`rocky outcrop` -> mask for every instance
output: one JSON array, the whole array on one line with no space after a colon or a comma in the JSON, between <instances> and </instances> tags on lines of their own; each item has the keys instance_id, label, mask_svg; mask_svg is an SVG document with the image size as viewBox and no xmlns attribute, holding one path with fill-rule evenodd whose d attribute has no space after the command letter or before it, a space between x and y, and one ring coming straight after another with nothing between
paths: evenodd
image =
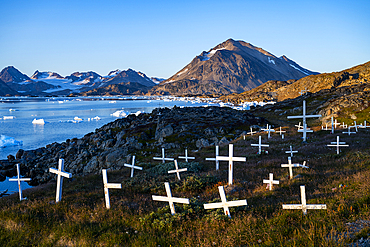
<instances>
[{"instance_id":1,"label":"rocky outcrop","mask_svg":"<svg viewBox=\"0 0 370 247\"><path fill-rule=\"evenodd\" d=\"M56 167L60 158L65 159L65 169L76 176L96 173L100 173L102 168L107 168L113 170L121 169L125 163L129 163L132 155L154 156L159 154L162 146L171 152L182 153L184 148L194 150L217 144L222 145L238 137L251 126L265 126L268 122L264 119L243 111L239 111L228 108L215 107L183 108L174 107L173 109L163 108L154 110L151 114L130 115L126 118L118 119L79 139L66 140L62 143L53 143L35 150L19 150L15 157L9 157L7 161L0 162L1 170L8 170L4 177L14 171L14 164L20 163L25 176L31 177L33 185L47 182L55 177L49 173L49 167Z\"/></svg>"}]
</instances>

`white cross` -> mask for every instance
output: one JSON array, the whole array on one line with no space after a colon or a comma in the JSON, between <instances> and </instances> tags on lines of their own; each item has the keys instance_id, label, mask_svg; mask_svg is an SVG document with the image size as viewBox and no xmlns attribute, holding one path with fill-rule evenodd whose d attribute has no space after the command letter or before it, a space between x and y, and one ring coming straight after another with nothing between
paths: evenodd
<instances>
[{"instance_id":1,"label":"white cross","mask_svg":"<svg viewBox=\"0 0 370 247\"><path fill-rule=\"evenodd\" d=\"M289 152L290 154L290 156L293 157L293 153L298 153L298 151L294 151L293 152L292 147L290 144L290 151L286 151L284 152L288 154Z\"/></svg>"},{"instance_id":2,"label":"white cross","mask_svg":"<svg viewBox=\"0 0 370 247\"><path fill-rule=\"evenodd\" d=\"M285 209L300 209L302 210L304 215L308 214L307 213L307 209L327 209L326 204L306 204L305 186L303 185L300 186L301 196L301 204L292 204L282 205L282 208Z\"/></svg>"},{"instance_id":3,"label":"white cross","mask_svg":"<svg viewBox=\"0 0 370 247\"><path fill-rule=\"evenodd\" d=\"M175 168L175 170L171 170L167 172L170 173L177 173L177 176L179 180L181 180L180 176L180 172L184 172L187 171L187 168L179 169L178 166L177 160L174 160Z\"/></svg>"},{"instance_id":4,"label":"white cross","mask_svg":"<svg viewBox=\"0 0 370 247\"><path fill-rule=\"evenodd\" d=\"M251 136L256 133L258 132L254 131L254 133L251 126L250 128L250 132L246 133L248 134L252 135Z\"/></svg>"},{"instance_id":5,"label":"white cross","mask_svg":"<svg viewBox=\"0 0 370 247\"><path fill-rule=\"evenodd\" d=\"M261 154L262 148L263 147L269 147L269 144L262 144L261 136L259 136L259 144L251 144L251 146L258 146L259 148L258 154Z\"/></svg>"},{"instance_id":6,"label":"white cross","mask_svg":"<svg viewBox=\"0 0 370 247\"><path fill-rule=\"evenodd\" d=\"M282 129L281 125L279 131L275 131L281 135L287 131L282 130Z\"/></svg>"},{"instance_id":7,"label":"white cross","mask_svg":"<svg viewBox=\"0 0 370 247\"><path fill-rule=\"evenodd\" d=\"M340 125L339 121L338 123L336 118L334 122L333 121L334 128L337 128L337 125Z\"/></svg>"},{"instance_id":8,"label":"white cross","mask_svg":"<svg viewBox=\"0 0 370 247\"><path fill-rule=\"evenodd\" d=\"M299 130L303 128L303 125L302 127L301 123L300 121L298 125L295 125L295 127L299 128L296 130Z\"/></svg>"},{"instance_id":9,"label":"white cross","mask_svg":"<svg viewBox=\"0 0 370 247\"><path fill-rule=\"evenodd\" d=\"M272 132L276 132L275 131L274 129L271 129L271 126L267 124L267 128L265 129L260 129L263 131L268 132L268 138L272 138L271 137L270 133Z\"/></svg>"},{"instance_id":10,"label":"white cross","mask_svg":"<svg viewBox=\"0 0 370 247\"><path fill-rule=\"evenodd\" d=\"M355 134L358 132L351 132L351 130L350 129L355 127L353 126L348 126L348 131L347 132L343 132L341 133L347 134L348 132L348 135Z\"/></svg>"},{"instance_id":11,"label":"white cross","mask_svg":"<svg viewBox=\"0 0 370 247\"><path fill-rule=\"evenodd\" d=\"M337 147L337 154L339 154L340 150L339 148L342 147L348 147L350 146L344 143L346 142L340 142L339 140L339 136L337 136L337 141L335 142L331 142L331 144L326 145L328 146L332 146Z\"/></svg>"},{"instance_id":12,"label":"white cross","mask_svg":"<svg viewBox=\"0 0 370 247\"><path fill-rule=\"evenodd\" d=\"M279 184L279 181L277 180L273 180L273 173L269 173L269 180L265 180L264 178L263 183L267 183L270 191L271 190L273 189L273 184Z\"/></svg>"},{"instance_id":13,"label":"white cross","mask_svg":"<svg viewBox=\"0 0 370 247\"><path fill-rule=\"evenodd\" d=\"M106 208L110 209L110 204L109 189L121 189L121 183L108 183L107 172L107 170L106 169L102 169L103 178L104 190L106 206Z\"/></svg>"},{"instance_id":14,"label":"white cross","mask_svg":"<svg viewBox=\"0 0 370 247\"><path fill-rule=\"evenodd\" d=\"M298 132L303 132L303 142L306 142L307 137L307 133L311 133L314 131L312 130L308 128L307 129L307 124L305 124L303 128L303 129L298 130Z\"/></svg>"},{"instance_id":15,"label":"white cross","mask_svg":"<svg viewBox=\"0 0 370 247\"><path fill-rule=\"evenodd\" d=\"M204 160L209 161L215 161L216 163L216 170L219 170L219 161L217 160L217 156L219 156L219 146L216 145L216 153L215 158L207 158Z\"/></svg>"},{"instance_id":16,"label":"white cross","mask_svg":"<svg viewBox=\"0 0 370 247\"><path fill-rule=\"evenodd\" d=\"M341 126L340 124L340 127L345 128L347 128L347 125L343 122Z\"/></svg>"},{"instance_id":17,"label":"white cross","mask_svg":"<svg viewBox=\"0 0 370 247\"><path fill-rule=\"evenodd\" d=\"M124 164L125 167L127 167L131 168L131 177L135 176L134 175L134 169L142 170L144 168L137 166L135 166L135 156L133 156L132 158L132 162L131 166L130 164Z\"/></svg>"},{"instance_id":18,"label":"white cross","mask_svg":"<svg viewBox=\"0 0 370 247\"><path fill-rule=\"evenodd\" d=\"M354 126L356 130L357 133L358 130L358 126L355 120L354 122Z\"/></svg>"},{"instance_id":19,"label":"white cross","mask_svg":"<svg viewBox=\"0 0 370 247\"><path fill-rule=\"evenodd\" d=\"M288 157L288 164L281 164L281 167L288 167L289 169L289 176L291 180L293 177L293 169L291 168L295 167L310 168L306 166L305 165L306 162L304 161L303 165L296 163L297 164L292 164L291 159L291 157Z\"/></svg>"},{"instance_id":20,"label":"white cross","mask_svg":"<svg viewBox=\"0 0 370 247\"><path fill-rule=\"evenodd\" d=\"M22 194L21 181L29 181L32 179L30 178L20 178L20 165L18 164L16 164L17 170L17 178L15 179L9 179L9 181L14 181L18 182L19 194L20 201L27 199L28 198L23 198Z\"/></svg>"},{"instance_id":21,"label":"white cross","mask_svg":"<svg viewBox=\"0 0 370 247\"><path fill-rule=\"evenodd\" d=\"M370 125L367 125L367 123L365 119L363 125L358 126L361 128L366 128L364 129L369 128L370 128Z\"/></svg>"},{"instance_id":22,"label":"white cross","mask_svg":"<svg viewBox=\"0 0 370 247\"><path fill-rule=\"evenodd\" d=\"M306 94L308 91L306 87L303 91L302 89L300 93L299 91L299 93L301 96Z\"/></svg>"},{"instance_id":23,"label":"white cross","mask_svg":"<svg viewBox=\"0 0 370 247\"><path fill-rule=\"evenodd\" d=\"M328 129L328 125L326 123L325 125L325 129L323 125L322 127L322 130L330 130L332 129Z\"/></svg>"},{"instance_id":24,"label":"white cross","mask_svg":"<svg viewBox=\"0 0 370 247\"><path fill-rule=\"evenodd\" d=\"M163 147L162 149L162 157L153 157L154 160L162 160L163 163L165 163L165 161L172 161L175 159L173 158L165 158L165 151Z\"/></svg>"},{"instance_id":25,"label":"white cross","mask_svg":"<svg viewBox=\"0 0 370 247\"><path fill-rule=\"evenodd\" d=\"M223 208L224 210L225 215L227 215L230 219L231 217L231 213L230 215L229 207L240 206L248 205L247 204L247 200L229 201L227 201L225 193L224 188L223 186L220 186L218 187L221 199L222 202L218 203L214 203L204 204L204 209L210 209L219 208Z\"/></svg>"},{"instance_id":26,"label":"white cross","mask_svg":"<svg viewBox=\"0 0 370 247\"><path fill-rule=\"evenodd\" d=\"M184 159L185 159L185 160L187 163L189 159L195 159L195 157L189 157L188 154L187 149L185 149L185 156L180 156L177 158Z\"/></svg>"},{"instance_id":27,"label":"white cross","mask_svg":"<svg viewBox=\"0 0 370 247\"><path fill-rule=\"evenodd\" d=\"M180 198L172 197L172 195L169 183L167 182L165 182L165 187L167 195L167 197L163 196L160 196L152 195L152 199L156 201L164 201L169 202L171 213L173 216L176 212L175 211L174 203L178 203L189 204L189 199L185 198Z\"/></svg>"},{"instance_id":28,"label":"white cross","mask_svg":"<svg viewBox=\"0 0 370 247\"><path fill-rule=\"evenodd\" d=\"M313 131L307 131L306 118L322 117L321 116L323 115L306 115L306 102L307 101L303 100L303 114L300 116L287 116L288 119L292 119L301 118L303 119L303 131L299 131L298 129L299 132L303 132L303 141L306 142L306 132L311 132ZM306 131L305 130L306 128Z\"/></svg>"},{"instance_id":29,"label":"white cross","mask_svg":"<svg viewBox=\"0 0 370 247\"><path fill-rule=\"evenodd\" d=\"M216 159L220 161L228 161L229 163L229 174L228 183L230 186L233 182L233 161L246 161L246 158L244 157L233 157L233 144L229 144L229 156L216 156Z\"/></svg>"},{"instance_id":30,"label":"white cross","mask_svg":"<svg viewBox=\"0 0 370 247\"><path fill-rule=\"evenodd\" d=\"M72 174L64 171L64 159L59 159L59 162L58 169L53 168L49 168L49 172L54 173L58 175L57 180L56 199L56 203L57 203L61 200L62 196L62 191L63 177L70 178L72 177Z\"/></svg>"}]
</instances>

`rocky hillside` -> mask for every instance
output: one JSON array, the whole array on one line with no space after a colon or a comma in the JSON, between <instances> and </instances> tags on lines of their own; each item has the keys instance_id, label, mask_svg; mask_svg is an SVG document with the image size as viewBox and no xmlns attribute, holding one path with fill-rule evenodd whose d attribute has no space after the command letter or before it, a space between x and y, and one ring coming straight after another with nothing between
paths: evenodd
<instances>
[{"instance_id":1,"label":"rocky hillside","mask_svg":"<svg viewBox=\"0 0 370 247\"><path fill-rule=\"evenodd\" d=\"M73 93L68 96L105 96L126 95L139 95L147 93L151 87L148 87L136 82L121 82L123 83L114 84L104 87L100 87L90 90L79 93Z\"/></svg>"},{"instance_id":2,"label":"rocky hillside","mask_svg":"<svg viewBox=\"0 0 370 247\"><path fill-rule=\"evenodd\" d=\"M15 173L14 164L19 162L27 177L31 177L34 185L47 182L54 177L47 169L56 165L59 158L64 158L66 169L76 175L83 175L100 172L102 168L117 170L121 169L125 163L130 162L130 157L135 154L137 157L160 156L161 147L165 147L167 156L174 152L181 153L186 147L190 150L200 149L216 144L223 145L238 137L251 126L258 128L264 127L268 123L264 118L256 117L249 113L228 108L213 107L203 108L171 108L155 109L151 114L130 115L126 118L119 119L104 126L92 133L86 135L80 139L74 139L61 143L54 143L35 150L19 151L15 157L9 156L7 161L1 162L1 169L2 179Z\"/></svg>"},{"instance_id":3,"label":"rocky hillside","mask_svg":"<svg viewBox=\"0 0 370 247\"><path fill-rule=\"evenodd\" d=\"M203 52L177 73L157 86L150 90L150 94L177 94L175 95L194 94L198 95L205 94L227 94L237 92L239 93L256 87L269 80L282 80L297 79L316 73L303 68L296 63L285 56L277 57L261 48L256 47L243 41L237 41L230 39L213 48L207 52Z\"/></svg>"},{"instance_id":4,"label":"rocky hillside","mask_svg":"<svg viewBox=\"0 0 370 247\"><path fill-rule=\"evenodd\" d=\"M17 94L18 92L10 88L5 82L0 79L0 96L13 96Z\"/></svg>"}]
</instances>

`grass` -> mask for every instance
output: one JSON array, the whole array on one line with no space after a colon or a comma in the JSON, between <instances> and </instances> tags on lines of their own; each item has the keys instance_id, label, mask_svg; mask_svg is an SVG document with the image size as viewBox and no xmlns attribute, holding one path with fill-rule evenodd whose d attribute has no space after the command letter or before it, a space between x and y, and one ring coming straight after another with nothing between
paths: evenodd
<instances>
[{"instance_id":1,"label":"grass","mask_svg":"<svg viewBox=\"0 0 370 247\"><path fill-rule=\"evenodd\" d=\"M167 170L175 169L173 163L164 164L153 161L151 157L142 157L137 165L144 167L143 171L135 171L135 178L130 178L130 168L119 171L108 171L108 181L112 183L122 182L122 190L110 190L111 210L105 208L102 179L100 174L64 180L62 201L55 205L55 182L26 190L24 194L29 200L19 202L17 194L0 199L0 245L5 246L343 246L369 236L369 226L348 228L370 218L370 190L367 179L370 175L370 129L361 129L359 133L351 136L340 134L340 139L349 144L350 148L342 148L340 154L336 155L336 149L325 146L336 139L336 134L332 135L327 131L317 131L309 136L307 145L301 142L301 134L296 134L295 129L286 126L285 140L275 133L269 141L263 133L263 143L270 143L269 154L257 155L257 149L249 144L258 142L258 135L238 139L234 143L234 155L247 157L247 162L234 162L234 185L227 186L228 173L226 162L220 162L220 171L215 171L215 162L205 161L204 157L214 157L214 147L205 148L197 152L189 152L189 156L195 156L196 160L190 163L179 162L179 168L187 167L189 172L181 173L182 180L178 181L175 174L168 174ZM248 199L248 206L230 208L232 219L223 216L223 209L204 210L203 203L220 202L218 189L219 185L224 185L228 200ZM187 198L192 202L188 205L175 204L177 214L172 217L167 203L152 201L151 195L165 195L164 182L169 182L173 196ZM300 185L306 185L306 196L308 204L327 204L327 210L309 210L305 217L300 210L282 210L282 204L300 203ZM288 162L286 152L291 144L299 152L291 159L295 163L306 161L310 169L294 168L293 173L299 177L292 180L288 179L288 169L281 168L280 164ZM270 172L274 173L274 178L280 181L280 185L275 185L273 191L266 190L262 180L267 179ZM228 155L228 145L220 146L220 155Z\"/></svg>"}]
</instances>

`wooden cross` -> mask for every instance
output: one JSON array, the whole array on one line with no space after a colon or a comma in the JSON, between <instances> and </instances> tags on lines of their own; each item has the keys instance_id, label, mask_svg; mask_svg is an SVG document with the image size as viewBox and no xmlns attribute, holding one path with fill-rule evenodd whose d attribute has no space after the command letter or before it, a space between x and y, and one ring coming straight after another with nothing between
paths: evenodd
<instances>
[{"instance_id":1,"label":"wooden cross","mask_svg":"<svg viewBox=\"0 0 370 247\"><path fill-rule=\"evenodd\" d=\"M280 125L279 130L280 131L275 131L281 135L287 131L282 130L282 128Z\"/></svg>"},{"instance_id":2,"label":"wooden cross","mask_svg":"<svg viewBox=\"0 0 370 247\"><path fill-rule=\"evenodd\" d=\"M244 157L233 157L233 144L229 144L229 156L216 156L216 159L220 161L228 161L229 163L229 174L228 183L230 186L233 182L233 161L246 161L246 158Z\"/></svg>"},{"instance_id":3,"label":"wooden cross","mask_svg":"<svg viewBox=\"0 0 370 247\"><path fill-rule=\"evenodd\" d=\"M180 156L177 158L184 159L185 159L185 160L187 163L189 159L195 159L195 157L189 157L188 154L187 149L185 149L185 156Z\"/></svg>"},{"instance_id":4,"label":"wooden cross","mask_svg":"<svg viewBox=\"0 0 370 247\"><path fill-rule=\"evenodd\" d=\"M231 213L230 215L229 207L239 206L243 206L247 205L247 200L229 201L227 201L225 193L224 188L225 187L221 186L218 187L222 203L214 203L204 204L204 209L210 209L219 208L223 208L224 210L225 215L227 215L230 219L231 217Z\"/></svg>"},{"instance_id":5,"label":"wooden cross","mask_svg":"<svg viewBox=\"0 0 370 247\"><path fill-rule=\"evenodd\" d=\"M259 148L258 154L261 154L262 150L262 147L269 147L269 144L262 144L261 136L259 136L259 144L251 144L251 146L258 146Z\"/></svg>"},{"instance_id":6,"label":"wooden cross","mask_svg":"<svg viewBox=\"0 0 370 247\"><path fill-rule=\"evenodd\" d=\"M56 203L57 203L61 200L62 196L62 191L63 177L70 178L72 177L72 174L64 171L64 159L59 159L59 162L58 169L53 168L49 168L49 172L54 173L58 175L57 180L56 199Z\"/></svg>"},{"instance_id":7,"label":"wooden cross","mask_svg":"<svg viewBox=\"0 0 370 247\"><path fill-rule=\"evenodd\" d=\"M348 135L355 134L358 132L351 132L351 130L350 129L355 127L353 126L348 126L348 131L347 132L343 132L341 133L347 134L348 132Z\"/></svg>"},{"instance_id":8,"label":"wooden cross","mask_svg":"<svg viewBox=\"0 0 370 247\"><path fill-rule=\"evenodd\" d=\"M122 184L120 183L108 183L107 172L107 170L106 169L102 169L103 178L104 190L106 206L106 208L110 209L110 204L109 189L121 189Z\"/></svg>"},{"instance_id":9,"label":"wooden cross","mask_svg":"<svg viewBox=\"0 0 370 247\"><path fill-rule=\"evenodd\" d=\"M345 128L347 128L347 125L343 122L341 126L340 124L340 127Z\"/></svg>"},{"instance_id":10,"label":"wooden cross","mask_svg":"<svg viewBox=\"0 0 370 247\"><path fill-rule=\"evenodd\" d=\"M167 197L163 196L160 196L152 195L152 199L156 201L164 201L169 202L171 213L173 216L176 212L175 211L174 203L178 203L189 204L189 199L185 198L180 198L172 197L172 195L169 183L167 182L165 182L165 187L167 195Z\"/></svg>"},{"instance_id":11,"label":"wooden cross","mask_svg":"<svg viewBox=\"0 0 370 247\"><path fill-rule=\"evenodd\" d=\"M187 168L179 169L178 166L177 160L174 160L175 168L175 170L171 170L167 172L170 173L177 173L177 176L179 180L181 180L180 176L180 172L184 172L187 171Z\"/></svg>"},{"instance_id":12,"label":"wooden cross","mask_svg":"<svg viewBox=\"0 0 370 247\"><path fill-rule=\"evenodd\" d=\"M292 147L290 144L290 151L285 151L285 153L290 153L290 156L293 157L293 153L298 153L298 151L294 151L293 152Z\"/></svg>"},{"instance_id":13,"label":"wooden cross","mask_svg":"<svg viewBox=\"0 0 370 247\"><path fill-rule=\"evenodd\" d=\"M301 96L306 94L308 91L306 87L303 91L303 88L299 93Z\"/></svg>"},{"instance_id":14,"label":"wooden cross","mask_svg":"<svg viewBox=\"0 0 370 247\"><path fill-rule=\"evenodd\" d=\"M267 128L265 129L260 129L263 131L268 132L268 138L272 138L271 137L270 133L272 132L276 132L275 131L274 129L271 129L271 126L267 124Z\"/></svg>"},{"instance_id":15,"label":"wooden cross","mask_svg":"<svg viewBox=\"0 0 370 247\"><path fill-rule=\"evenodd\" d=\"M293 169L291 168L295 167L310 168L306 166L305 165L306 162L304 161L303 165L296 163L297 164L292 164L291 159L291 157L288 157L288 164L281 164L281 167L288 167L289 169L289 176L291 180L293 177Z\"/></svg>"},{"instance_id":16,"label":"wooden cross","mask_svg":"<svg viewBox=\"0 0 370 247\"><path fill-rule=\"evenodd\" d=\"M154 160L162 160L163 163L165 163L165 161L172 161L175 159L173 158L165 158L165 151L163 147L162 149L162 157L153 157Z\"/></svg>"},{"instance_id":17,"label":"wooden cross","mask_svg":"<svg viewBox=\"0 0 370 247\"><path fill-rule=\"evenodd\" d=\"M265 180L264 178L263 183L267 183L270 191L271 190L273 189L273 184L279 184L279 181L277 180L273 180L273 173L269 173L269 180Z\"/></svg>"},{"instance_id":18,"label":"wooden cross","mask_svg":"<svg viewBox=\"0 0 370 247\"><path fill-rule=\"evenodd\" d=\"M282 208L285 209L300 209L302 210L304 215L306 215L308 209L327 209L326 204L306 204L305 186L303 185L300 186L301 196L301 204L292 204L282 205Z\"/></svg>"},{"instance_id":19,"label":"wooden cross","mask_svg":"<svg viewBox=\"0 0 370 247\"><path fill-rule=\"evenodd\" d=\"M21 181L31 181L31 178L21 178L20 175L20 165L18 164L16 164L17 170L17 178L15 179L9 179L9 181L14 181L18 182L19 194L20 201L27 199L28 198L23 198L22 194Z\"/></svg>"},{"instance_id":20,"label":"wooden cross","mask_svg":"<svg viewBox=\"0 0 370 247\"><path fill-rule=\"evenodd\" d=\"M134 175L134 169L142 170L144 168L137 166L135 166L135 156L133 156L132 158L132 162L131 166L130 164L124 164L125 167L127 167L131 168L131 177L135 176Z\"/></svg>"},{"instance_id":21,"label":"wooden cross","mask_svg":"<svg viewBox=\"0 0 370 247\"><path fill-rule=\"evenodd\" d=\"M207 158L204 160L209 161L215 161L216 163L216 170L219 170L219 161L217 160L217 156L219 156L219 146L216 145L216 153L215 158Z\"/></svg>"},{"instance_id":22,"label":"wooden cross","mask_svg":"<svg viewBox=\"0 0 370 247\"><path fill-rule=\"evenodd\" d=\"M301 123L300 121L298 125L295 125L296 128L297 126L297 130L299 130L303 128L303 125L302 127Z\"/></svg>"},{"instance_id":23,"label":"wooden cross","mask_svg":"<svg viewBox=\"0 0 370 247\"><path fill-rule=\"evenodd\" d=\"M335 142L331 142L331 144L326 145L328 146L332 146L337 147L337 154L339 154L340 150L339 148L342 147L349 147L349 145L347 144L344 143L346 142L340 142L339 140L339 136L337 136L337 141Z\"/></svg>"},{"instance_id":24,"label":"wooden cross","mask_svg":"<svg viewBox=\"0 0 370 247\"><path fill-rule=\"evenodd\" d=\"M254 131L254 133L251 126L250 128L250 132L246 133L248 134L252 135L251 136L256 133L258 132Z\"/></svg>"},{"instance_id":25,"label":"wooden cross","mask_svg":"<svg viewBox=\"0 0 370 247\"><path fill-rule=\"evenodd\" d=\"M288 119L292 119L301 118L303 119L303 131L299 131L298 129L299 132L303 132L303 141L306 142L306 132L311 132L313 131L308 131L306 123L306 118L322 117L321 116L323 115L306 115L306 102L307 101L303 100L303 114L300 116L287 116Z\"/></svg>"}]
</instances>

